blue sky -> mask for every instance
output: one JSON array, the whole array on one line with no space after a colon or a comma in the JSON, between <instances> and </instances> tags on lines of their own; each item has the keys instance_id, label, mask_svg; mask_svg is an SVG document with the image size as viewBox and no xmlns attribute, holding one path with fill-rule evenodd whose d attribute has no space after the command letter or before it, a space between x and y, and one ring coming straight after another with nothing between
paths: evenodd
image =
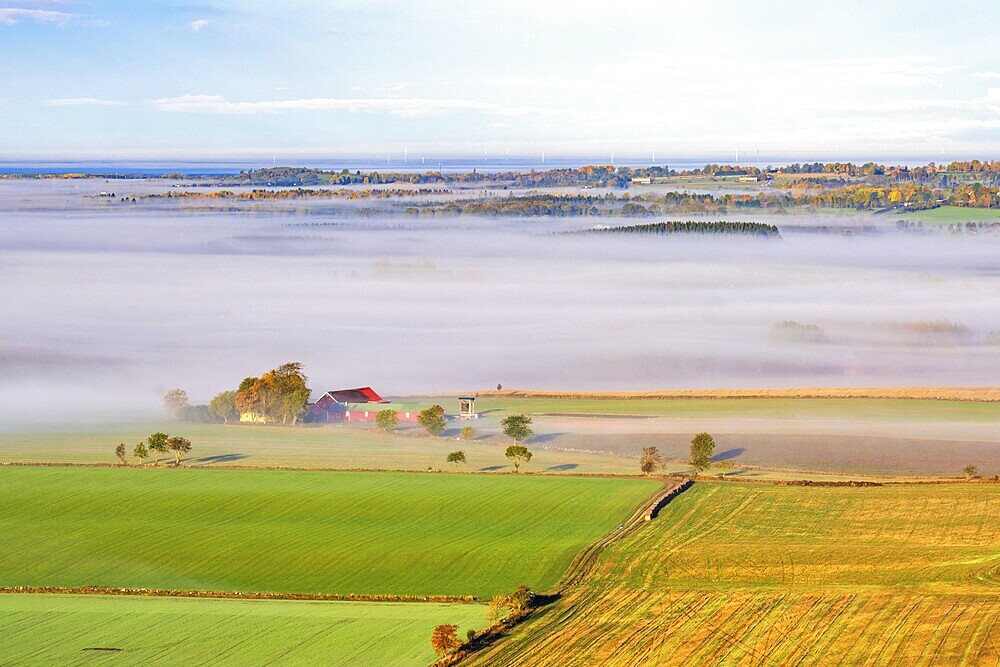
<instances>
[{"instance_id":1,"label":"blue sky","mask_svg":"<svg viewBox=\"0 0 1000 667\"><path fill-rule=\"evenodd\" d=\"M554 154L657 153L664 155L707 155L732 151L825 155L917 155L997 158L1000 150L1000 4L994 1L877 3L873 2L539 2L207 2L64 0L0 0L0 158L85 158L317 156L360 156L392 153L525 154L546 150Z\"/></svg>"}]
</instances>

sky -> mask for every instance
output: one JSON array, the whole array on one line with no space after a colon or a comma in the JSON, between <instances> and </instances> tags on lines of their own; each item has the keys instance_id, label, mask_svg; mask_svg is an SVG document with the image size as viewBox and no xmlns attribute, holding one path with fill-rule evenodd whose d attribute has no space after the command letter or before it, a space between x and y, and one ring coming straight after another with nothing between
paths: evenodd
<instances>
[{"instance_id":1,"label":"sky","mask_svg":"<svg viewBox=\"0 0 1000 667\"><path fill-rule=\"evenodd\" d=\"M513 0L495 3L444 0L401 2L214 2L154 0L0 0L0 159L108 159L384 156L388 154L522 155L542 153L573 155L639 154L731 158L737 152L822 158L920 155L934 159L997 158L1000 149L1000 4L993 0L886 2L614 2Z\"/></svg>"}]
</instances>

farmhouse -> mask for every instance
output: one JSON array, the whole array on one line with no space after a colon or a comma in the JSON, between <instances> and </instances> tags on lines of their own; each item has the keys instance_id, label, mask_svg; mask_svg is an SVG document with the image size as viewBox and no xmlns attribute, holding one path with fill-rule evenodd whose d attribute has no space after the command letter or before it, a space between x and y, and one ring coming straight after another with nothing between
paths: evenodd
<instances>
[{"instance_id":1,"label":"farmhouse","mask_svg":"<svg viewBox=\"0 0 1000 667\"><path fill-rule=\"evenodd\" d=\"M310 405L306 420L315 423L340 422L374 422L379 411L386 409L397 410L399 422L415 422L420 410L428 406L395 405L382 397L370 387L351 388L328 391Z\"/></svg>"}]
</instances>

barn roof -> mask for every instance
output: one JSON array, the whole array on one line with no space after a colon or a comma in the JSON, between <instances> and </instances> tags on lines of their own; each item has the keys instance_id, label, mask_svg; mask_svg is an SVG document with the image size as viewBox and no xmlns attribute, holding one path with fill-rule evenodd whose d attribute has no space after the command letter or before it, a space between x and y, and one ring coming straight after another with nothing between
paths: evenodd
<instances>
[{"instance_id":1,"label":"barn roof","mask_svg":"<svg viewBox=\"0 0 1000 667\"><path fill-rule=\"evenodd\" d=\"M381 403L385 400L370 387L363 387L359 388L334 390L327 391L326 394L339 403Z\"/></svg>"}]
</instances>

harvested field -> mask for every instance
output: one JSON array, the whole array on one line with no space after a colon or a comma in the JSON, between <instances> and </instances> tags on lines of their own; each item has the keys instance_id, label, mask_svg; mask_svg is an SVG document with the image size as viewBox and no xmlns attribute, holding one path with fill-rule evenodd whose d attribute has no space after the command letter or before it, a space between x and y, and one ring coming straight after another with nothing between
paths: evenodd
<instances>
[{"instance_id":1,"label":"harvested field","mask_svg":"<svg viewBox=\"0 0 1000 667\"><path fill-rule=\"evenodd\" d=\"M660 485L652 480L551 477L220 470L0 467L0 496L7 500L0 524L5 540L0 556L0 586L95 586L230 591L422 596L429 595L474 595L485 598L523 583L539 590L555 582L578 551L612 528Z\"/></svg>"},{"instance_id":2,"label":"harvested field","mask_svg":"<svg viewBox=\"0 0 1000 667\"><path fill-rule=\"evenodd\" d=\"M577 392L526 390L478 391L478 396L488 398L532 398L597 400L602 399L660 399L737 398L828 398L919 399L973 401L1000 401L1000 386L984 387L923 387L855 388L822 387L814 388L760 389L678 390L613 392Z\"/></svg>"},{"instance_id":3,"label":"harvested field","mask_svg":"<svg viewBox=\"0 0 1000 667\"><path fill-rule=\"evenodd\" d=\"M995 665L1000 658L1000 496L1000 484L850 488L791 487L697 483L666 506L658 518L603 552L589 579L568 591L564 597L472 661L476 664L534 665L587 664L946 664Z\"/></svg>"},{"instance_id":4,"label":"harvested field","mask_svg":"<svg viewBox=\"0 0 1000 667\"><path fill-rule=\"evenodd\" d=\"M58 595L0 595L0 633L4 638L0 663L13 665L100 664L132 665L157 663L179 665L336 664L427 665L435 656L428 639L435 624L456 623L463 630L485 626L484 609L481 605L457 604L372 603L226 600Z\"/></svg>"}]
</instances>

